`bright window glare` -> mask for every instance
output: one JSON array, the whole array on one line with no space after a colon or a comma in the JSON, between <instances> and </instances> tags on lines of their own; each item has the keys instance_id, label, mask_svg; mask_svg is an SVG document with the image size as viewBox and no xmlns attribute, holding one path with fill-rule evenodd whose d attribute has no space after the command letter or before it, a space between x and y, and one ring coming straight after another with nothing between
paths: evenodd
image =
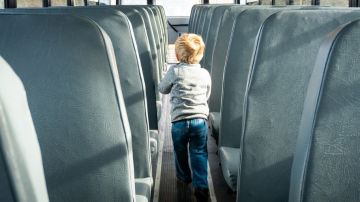
<instances>
[{"instance_id":1,"label":"bright window glare","mask_svg":"<svg viewBox=\"0 0 360 202\"><path fill-rule=\"evenodd\" d=\"M344 7L348 7L349 5L349 1L347 0L321 0L320 3L320 5L325 6L333 6Z\"/></svg>"},{"instance_id":2,"label":"bright window glare","mask_svg":"<svg viewBox=\"0 0 360 202\"><path fill-rule=\"evenodd\" d=\"M201 2L201 0L156 0L156 4L158 5L162 5L164 8L167 16L190 16L192 6L195 4L200 4Z\"/></svg>"},{"instance_id":3,"label":"bright window glare","mask_svg":"<svg viewBox=\"0 0 360 202\"><path fill-rule=\"evenodd\" d=\"M147 4L147 0L122 0L122 5L145 5Z\"/></svg>"},{"instance_id":4,"label":"bright window glare","mask_svg":"<svg viewBox=\"0 0 360 202\"><path fill-rule=\"evenodd\" d=\"M210 0L209 3L212 4L233 4L234 2L234 0Z\"/></svg>"},{"instance_id":5,"label":"bright window glare","mask_svg":"<svg viewBox=\"0 0 360 202\"><path fill-rule=\"evenodd\" d=\"M51 6L67 6L67 0L52 0L51 2Z\"/></svg>"},{"instance_id":6,"label":"bright window glare","mask_svg":"<svg viewBox=\"0 0 360 202\"><path fill-rule=\"evenodd\" d=\"M4 1L0 0L0 8L4 8Z\"/></svg>"},{"instance_id":7,"label":"bright window glare","mask_svg":"<svg viewBox=\"0 0 360 202\"><path fill-rule=\"evenodd\" d=\"M17 0L17 6L18 8L29 7L42 7L42 0Z\"/></svg>"}]
</instances>

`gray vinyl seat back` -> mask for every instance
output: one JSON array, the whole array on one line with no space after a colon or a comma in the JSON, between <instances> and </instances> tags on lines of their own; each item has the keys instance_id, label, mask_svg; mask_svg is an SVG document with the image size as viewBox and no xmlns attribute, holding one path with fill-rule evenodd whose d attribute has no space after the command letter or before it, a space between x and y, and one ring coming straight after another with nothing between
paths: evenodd
<instances>
[{"instance_id":1,"label":"gray vinyl seat back","mask_svg":"<svg viewBox=\"0 0 360 202\"><path fill-rule=\"evenodd\" d=\"M168 50L168 40L169 38L167 28L167 18L164 7L159 5L156 5L156 8L160 11L160 15L162 20L163 31L164 35L164 49L165 61L166 63L166 58Z\"/></svg>"},{"instance_id":2,"label":"gray vinyl seat back","mask_svg":"<svg viewBox=\"0 0 360 202\"><path fill-rule=\"evenodd\" d=\"M108 7L72 7L74 8L64 7L65 8L36 9L41 12L54 13L65 13L74 14L87 17L96 22L109 36L112 42L114 48L116 61L117 63L124 100L132 134L133 153L135 173L135 178L143 178L151 176L151 159L149 125L147 108L146 91L143 72L135 39L131 23L124 13ZM29 11L33 9L28 9Z\"/></svg>"},{"instance_id":3,"label":"gray vinyl seat back","mask_svg":"<svg viewBox=\"0 0 360 202\"><path fill-rule=\"evenodd\" d=\"M162 76L161 68L162 69L164 64L163 61L162 57L163 57L161 41L161 33L157 22L157 18L152 9L148 7L143 7L147 12L149 14L150 20L154 34L155 41L156 45L156 49L158 58L158 65L159 63L158 70L158 79L160 83Z\"/></svg>"},{"instance_id":4,"label":"gray vinyl seat back","mask_svg":"<svg viewBox=\"0 0 360 202\"><path fill-rule=\"evenodd\" d=\"M23 202L32 201L49 202L45 179L41 154L39 144L29 109L25 91L22 82L5 60L0 56L0 134L0 201L9 202Z\"/></svg>"},{"instance_id":5,"label":"gray vinyl seat back","mask_svg":"<svg viewBox=\"0 0 360 202\"><path fill-rule=\"evenodd\" d=\"M189 17L188 32L191 33L193 29L195 17L196 13L198 9L198 5L194 5L191 10L190 17Z\"/></svg>"},{"instance_id":6,"label":"gray vinyl seat back","mask_svg":"<svg viewBox=\"0 0 360 202\"><path fill-rule=\"evenodd\" d=\"M204 21L204 26L200 34L202 37L204 42L206 42L209 28L211 23L211 21L214 11L214 10L219 6L215 5L210 7L209 8L206 14Z\"/></svg>"},{"instance_id":7,"label":"gray vinyl seat back","mask_svg":"<svg viewBox=\"0 0 360 202\"><path fill-rule=\"evenodd\" d=\"M162 71L164 67L165 63L167 44L167 32L164 23L165 18L160 8L160 6L155 6L134 5L130 6L125 6L128 7L137 8L141 8L145 9L148 13L149 14L155 40L156 40L156 47L158 58L158 63L159 67L158 72L158 77L159 83L162 76ZM120 6L120 8L122 7L124 6Z\"/></svg>"},{"instance_id":8,"label":"gray vinyl seat back","mask_svg":"<svg viewBox=\"0 0 360 202\"><path fill-rule=\"evenodd\" d=\"M196 22L194 32L195 34L199 34L199 30L200 31L202 27L201 28L204 19L204 15L206 11L209 7L209 5L203 5L199 6L199 9Z\"/></svg>"},{"instance_id":9,"label":"gray vinyl seat back","mask_svg":"<svg viewBox=\"0 0 360 202\"><path fill-rule=\"evenodd\" d=\"M217 36L215 39L215 44L214 49L212 55L212 60L208 66L203 67L208 70L211 74L212 84L211 94L209 100L209 108L210 112L220 112L221 93L222 83L223 68L224 68L226 56L228 51L228 46L230 42L232 35L232 29L237 16L242 12L246 10L247 8L243 6L233 6L226 9L221 20L220 25Z\"/></svg>"},{"instance_id":10,"label":"gray vinyl seat back","mask_svg":"<svg viewBox=\"0 0 360 202\"><path fill-rule=\"evenodd\" d=\"M134 201L135 195L131 135L119 79L114 51L110 40L106 33L93 21L84 17L78 17L70 15L18 14L0 14L0 24L3 29L0 33L0 38L5 39L0 41L0 53L11 66L23 82L28 98L29 107L31 111L41 150L48 192L50 201Z\"/></svg>"},{"instance_id":11,"label":"gray vinyl seat back","mask_svg":"<svg viewBox=\"0 0 360 202\"><path fill-rule=\"evenodd\" d=\"M117 6L112 8L121 10L123 9L126 10L130 9L134 9L138 11L141 15L144 21L147 34L149 42L151 53L151 58L153 63L155 63L155 66L153 70L153 78L155 86L155 89L157 89L158 84L160 81L159 74L160 76L159 69L161 69L159 61L159 57L158 52L156 47L157 42L156 41L155 31L151 22L149 13L148 12L145 8L141 7L127 6ZM156 99L159 100L159 93L160 92L156 91Z\"/></svg>"},{"instance_id":12,"label":"gray vinyl seat back","mask_svg":"<svg viewBox=\"0 0 360 202\"><path fill-rule=\"evenodd\" d=\"M162 6L156 5L151 5L151 6L156 12L159 19L159 24L161 29L162 35L162 46L164 50L163 49L164 56L166 56L167 40L167 22L165 12ZM165 57L164 58L165 60Z\"/></svg>"},{"instance_id":13,"label":"gray vinyl seat back","mask_svg":"<svg viewBox=\"0 0 360 202\"><path fill-rule=\"evenodd\" d=\"M206 68L211 65L210 64L212 61L213 52L216 40L216 38L218 34L221 20L224 13L226 9L234 5L220 5L222 6L217 6L213 12L210 22L210 26L208 27L206 40L204 41L206 46L205 53L202 62L203 62L202 66Z\"/></svg>"},{"instance_id":14,"label":"gray vinyl seat back","mask_svg":"<svg viewBox=\"0 0 360 202\"><path fill-rule=\"evenodd\" d=\"M196 33L196 31L198 24L201 11L203 9L203 5L196 5L196 12L194 14L193 20L193 24L191 29L191 33Z\"/></svg>"},{"instance_id":15,"label":"gray vinyl seat back","mask_svg":"<svg viewBox=\"0 0 360 202\"><path fill-rule=\"evenodd\" d=\"M136 8L122 7L112 7L121 11L127 16L131 23L133 28L134 34L136 41L138 52L140 58L143 75L145 83L146 93L146 97L149 121L149 129L158 129L157 120L156 101L156 97L157 85L155 85L155 81L153 78L155 68L156 70L156 65L151 56L151 51L150 47L149 38L145 25L145 21L143 18L141 13Z\"/></svg>"},{"instance_id":16,"label":"gray vinyl seat back","mask_svg":"<svg viewBox=\"0 0 360 202\"><path fill-rule=\"evenodd\" d=\"M220 118L219 141L218 147L224 146L236 148L240 148L240 140L242 128L243 101L244 101L245 92L249 70L251 63L251 59L255 46L255 41L258 31L265 20L271 15L281 10L279 9L259 8L248 9L237 16L234 27L233 36L229 46L228 54L224 68L220 113L221 119Z\"/></svg>"},{"instance_id":17,"label":"gray vinyl seat back","mask_svg":"<svg viewBox=\"0 0 360 202\"><path fill-rule=\"evenodd\" d=\"M166 38L165 33L164 25L163 24L163 20L161 12L157 6L150 6L149 8L153 11L155 19L156 25L157 25L160 36L160 41L161 63L161 68L160 72L162 73L163 67L164 69L166 55L165 54L166 45L167 43L165 39ZM160 75L161 77L163 76L161 75Z\"/></svg>"},{"instance_id":18,"label":"gray vinyl seat back","mask_svg":"<svg viewBox=\"0 0 360 202\"><path fill-rule=\"evenodd\" d=\"M327 36L320 48L315 66L309 83L302 116L301 121L292 170L290 194L289 201L293 202L302 201L345 201L354 202L359 200L359 183L360 179L358 158L360 153L359 148L359 139L358 135L359 127L359 104L358 100L359 94L359 76L360 72L358 67L359 59L357 50L360 45L358 38L360 31L360 21L356 20L348 24L343 25Z\"/></svg>"},{"instance_id":19,"label":"gray vinyl seat back","mask_svg":"<svg viewBox=\"0 0 360 202\"><path fill-rule=\"evenodd\" d=\"M205 21L206 14L210 8L212 6L207 5L203 5L205 6L202 6L198 17L199 18L197 24L196 29L194 33L200 35L201 35L204 25Z\"/></svg>"},{"instance_id":20,"label":"gray vinyl seat back","mask_svg":"<svg viewBox=\"0 0 360 202\"><path fill-rule=\"evenodd\" d=\"M261 29L256 50L250 71L249 81L246 91L244 109L240 159L239 183L237 201L287 201L289 195L290 173L300 121L307 84L314 66L317 52L325 35L332 30L343 23L360 16L360 12L353 12L349 10L288 10L274 14L265 21ZM302 26L297 26L300 21Z\"/></svg>"}]
</instances>

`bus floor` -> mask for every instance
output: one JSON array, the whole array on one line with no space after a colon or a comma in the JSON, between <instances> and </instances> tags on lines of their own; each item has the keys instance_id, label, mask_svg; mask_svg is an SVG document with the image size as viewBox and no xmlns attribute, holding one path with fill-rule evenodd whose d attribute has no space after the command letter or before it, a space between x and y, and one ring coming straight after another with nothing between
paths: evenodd
<instances>
[{"instance_id":1,"label":"bus floor","mask_svg":"<svg viewBox=\"0 0 360 202\"><path fill-rule=\"evenodd\" d=\"M161 118L159 122L160 148L157 163L155 166L156 172L153 198L153 202L194 202L196 201L192 193L191 185L187 186L177 183L175 172L175 166L171 133L170 107L169 96L162 96L162 109ZM221 169L219 165L219 159L217 155L217 147L214 140L209 133L208 143L209 173L208 182L209 180L210 200L213 202L236 202L236 194L229 189L222 175Z\"/></svg>"}]
</instances>

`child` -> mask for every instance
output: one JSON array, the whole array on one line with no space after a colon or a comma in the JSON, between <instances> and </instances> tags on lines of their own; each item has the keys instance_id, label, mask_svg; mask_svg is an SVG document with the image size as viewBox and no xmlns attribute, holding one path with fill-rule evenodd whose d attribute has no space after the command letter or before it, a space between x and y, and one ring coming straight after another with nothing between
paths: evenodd
<instances>
[{"instance_id":1,"label":"child","mask_svg":"<svg viewBox=\"0 0 360 202\"><path fill-rule=\"evenodd\" d=\"M205 47L204 43L201 37L195 34L184 34L175 41L175 47L176 57L181 63L171 66L159 85L159 91L164 94L170 93L171 97L170 99L172 106L171 110L172 126L172 137L174 148L176 167L176 174L178 181L187 184L192 183L195 191L195 195L198 201L207 201L209 195L207 178L208 172L207 167L208 163L207 142L208 127L207 123L207 119L209 111L207 103L211 90L211 79L208 71L202 68L199 63L203 56ZM192 175L188 164L188 143L189 146Z\"/></svg>"}]
</instances>

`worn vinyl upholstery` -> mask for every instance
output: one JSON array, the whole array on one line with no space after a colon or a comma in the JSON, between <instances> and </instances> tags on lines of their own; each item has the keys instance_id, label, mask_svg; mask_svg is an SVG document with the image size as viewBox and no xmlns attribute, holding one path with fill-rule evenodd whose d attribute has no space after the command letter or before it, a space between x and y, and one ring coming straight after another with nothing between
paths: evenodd
<instances>
[{"instance_id":1,"label":"worn vinyl upholstery","mask_svg":"<svg viewBox=\"0 0 360 202\"><path fill-rule=\"evenodd\" d=\"M30 201L43 202L48 202L49 200L46 185L40 149L33 123L27 102L26 93L23 85L20 79L0 55L0 191L0 201L9 202L13 201L24 202Z\"/></svg>"},{"instance_id":2,"label":"worn vinyl upholstery","mask_svg":"<svg viewBox=\"0 0 360 202\"><path fill-rule=\"evenodd\" d=\"M157 119L156 102L156 94L157 88L155 84L155 80L153 78L154 71L156 67L154 62L151 57L150 43L147 31L146 31L144 19L138 9L126 7L114 7L125 14L126 14L132 24L132 28L133 28L139 56L140 58L142 70L144 77L145 84L146 90L146 97L149 120L149 128L154 130L158 129Z\"/></svg>"},{"instance_id":3,"label":"worn vinyl upholstery","mask_svg":"<svg viewBox=\"0 0 360 202\"><path fill-rule=\"evenodd\" d=\"M215 39L215 43L213 55L211 65L205 68L211 73L212 84L211 93L209 100L209 106L210 114L214 112L220 112L221 92L222 84L223 70L225 63L226 56L228 51L228 46L232 35L232 31L233 25L237 16L247 8L240 6L234 6L225 10L221 20L219 31ZM213 135L217 140L219 131L213 131ZM218 126L221 123L217 123ZM213 122L212 120L209 122Z\"/></svg>"},{"instance_id":4,"label":"worn vinyl upholstery","mask_svg":"<svg viewBox=\"0 0 360 202\"><path fill-rule=\"evenodd\" d=\"M316 54L325 35L341 24L359 16L360 12L355 12L343 10L290 10L277 13L268 18L264 24L256 52L256 57L250 70L252 79L247 88L245 104L242 140L241 144L239 188L237 199L241 201L287 201L290 183L290 174L295 144L297 137L306 89L315 62ZM302 22L300 26L296 26L298 22Z\"/></svg>"},{"instance_id":5,"label":"worn vinyl upholstery","mask_svg":"<svg viewBox=\"0 0 360 202\"><path fill-rule=\"evenodd\" d=\"M206 42L211 21L214 11L217 6L216 5L212 5L214 6L211 6L207 12L204 21L205 19L204 24L204 26L200 34L202 37L204 42ZM200 61L202 62L205 60Z\"/></svg>"},{"instance_id":6,"label":"worn vinyl upholstery","mask_svg":"<svg viewBox=\"0 0 360 202\"><path fill-rule=\"evenodd\" d=\"M110 39L102 29L92 21L87 19L68 15L5 14L0 14L0 24L3 29L0 33L0 53L8 62L23 82L28 98L29 107L32 115L40 146L42 155L47 187L50 201L72 201L76 202L87 201L135 201L135 195L131 135L119 80L114 51Z\"/></svg>"},{"instance_id":7,"label":"worn vinyl upholstery","mask_svg":"<svg viewBox=\"0 0 360 202\"><path fill-rule=\"evenodd\" d=\"M107 7L99 7L83 8L70 8L34 9L19 9L7 11L9 12L28 13L66 13L75 14L88 17L98 23L108 34L112 42L114 48L116 61L118 65L121 85L132 134L134 165L136 178L145 178L151 176L151 162L150 157L151 153L150 148L150 136L147 116L146 95L142 70L134 38L132 31L132 27L128 19L123 13Z\"/></svg>"},{"instance_id":8,"label":"worn vinyl upholstery","mask_svg":"<svg viewBox=\"0 0 360 202\"><path fill-rule=\"evenodd\" d=\"M240 148L240 144L242 125L243 103L248 74L251 61L251 57L255 46L255 38L260 27L267 17L274 13L280 11L277 9L272 9L252 8L254 9L249 9L239 14L236 19L233 36L229 46L228 56L225 63L222 91L221 106L221 117L219 117L219 153L221 165L226 182L233 182L230 177L234 175L235 181L234 183L228 184L233 191L236 191L236 186L239 166L237 163L236 167L230 167L234 170L224 167L230 163L238 162ZM238 160L230 158L223 159L224 154L221 153L224 151L223 147L230 148L236 154L230 155ZM231 176L227 174L231 172Z\"/></svg>"},{"instance_id":9,"label":"worn vinyl upholstery","mask_svg":"<svg viewBox=\"0 0 360 202\"><path fill-rule=\"evenodd\" d=\"M324 201L332 201L336 202L345 201L352 202L359 201L360 195L360 188L359 157L360 153L359 146L359 121L360 113L358 100L360 96L359 92L360 84L359 76L360 72L358 66L360 62L358 52L360 44L358 37L360 33L360 21L356 20L346 25L341 26L327 37L322 44L317 58L316 65L310 80L303 111L292 171L290 194L289 201L293 202L302 201L306 202L311 201L323 202Z\"/></svg>"},{"instance_id":10,"label":"worn vinyl upholstery","mask_svg":"<svg viewBox=\"0 0 360 202\"><path fill-rule=\"evenodd\" d=\"M206 47L204 56L202 62L203 60L203 67L206 68L211 65L213 54L215 44L216 40L219 30L221 20L225 10L234 5L224 5L220 6L217 6L213 12L208 30L207 31L207 38L206 36L205 43Z\"/></svg>"}]
</instances>

